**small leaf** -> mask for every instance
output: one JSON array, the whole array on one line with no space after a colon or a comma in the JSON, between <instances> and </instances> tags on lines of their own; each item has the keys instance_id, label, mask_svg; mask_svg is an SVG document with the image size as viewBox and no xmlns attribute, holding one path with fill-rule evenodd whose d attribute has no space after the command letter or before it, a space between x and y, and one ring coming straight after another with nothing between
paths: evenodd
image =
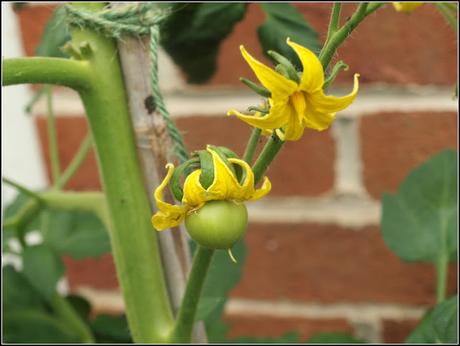
<instances>
[{"instance_id":1,"label":"small leaf","mask_svg":"<svg viewBox=\"0 0 460 346\"><path fill-rule=\"evenodd\" d=\"M198 321L206 319L208 315L209 315L221 305L225 300L225 298L219 297L202 297L199 302L195 318L195 321Z\"/></svg>"},{"instance_id":2,"label":"small leaf","mask_svg":"<svg viewBox=\"0 0 460 346\"><path fill-rule=\"evenodd\" d=\"M116 316L101 314L96 317L94 321L91 322L91 328L95 336L98 343L132 343L131 335L130 334L126 317L123 315Z\"/></svg>"},{"instance_id":3,"label":"small leaf","mask_svg":"<svg viewBox=\"0 0 460 346\"><path fill-rule=\"evenodd\" d=\"M365 341L355 338L349 334L337 332L333 332L329 333L319 333L312 336L307 340L307 343L325 344L330 343L340 344L353 343L365 343Z\"/></svg>"},{"instance_id":4,"label":"small leaf","mask_svg":"<svg viewBox=\"0 0 460 346\"><path fill-rule=\"evenodd\" d=\"M86 212L48 211L49 217L47 230L44 230L44 242L61 255L68 255L76 259L88 257L96 257L106 253L110 252L110 240L108 232L103 224L94 214Z\"/></svg>"},{"instance_id":5,"label":"small leaf","mask_svg":"<svg viewBox=\"0 0 460 346\"><path fill-rule=\"evenodd\" d=\"M35 288L31 285L25 276L21 272L17 272L11 265L7 265L2 268L3 276L3 294L2 298L4 310L14 311L23 308L43 310L46 306L46 303Z\"/></svg>"},{"instance_id":6,"label":"small leaf","mask_svg":"<svg viewBox=\"0 0 460 346\"><path fill-rule=\"evenodd\" d=\"M433 311L432 318L433 328L436 334L437 338L441 343L457 343L457 333L458 321L457 317L458 307L458 296L454 296L449 299L437 305Z\"/></svg>"},{"instance_id":7,"label":"small leaf","mask_svg":"<svg viewBox=\"0 0 460 346\"><path fill-rule=\"evenodd\" d=\"M85 321L89 319L90 314L91 310L91 305L89 301L85 298L81 296L77 295L69 295L64 298L70 303L70 304L74 309L80 317L81 319Z\"/></svg>"},{"instance_id":8,"label":"small leaf","mask_svg":"<svg viewBox=\"0 0 460 346\"><path fill-rule=\"evenodd\" d=\"M301 64L296 54L286 43L286 39L289 37L295 42L310 49L312 51L318 54L321 48L317 32L312 28L295 7L287 3L258 3L266 14L267 19L262 26L258 27L258 36L264 52L268 58L267 51L274 50L287 58L300 70Z\"/></svg>"},{"instance_id":9,"label":"small leaf","mask_svg":"<svg viewBox=\"0 0 460 346\"><path fill-rule=\"evenodd\" d=\"M63 275L65 270L62 262L59 256L50 248L43 244L27 247L23 251L23 271L24 275L32 286L40 292L45 298L50 299L53 294L56 290L56 286L59 280Z\"/></svg>"},{"instance_id":10,"label":"small leaf","mask_svg":"<svg viewBox=\"0 0 460 346\"><path fill-rule=\"evenodd\" d=\"M46 25L39 45L36 50L36 56L59 57L67 57L60 49L66 42L70 40L70 36L65 19L65 10L62 6L57 8Z\"/></svg>"},{"instance_id":11,"label":"small leaf","mask_svg":"<svg viewBox=\"0 0 460 346\"><path fill-rule=\"evenodd\" d=\"M417 326L406 339L406 343L412 343L410 344L421 343L436 343L436 337L434 329L432 322L432 314L433 310L431 309L426 312L424 316Z\"/></svg>"},{"instance_id":12,"label":"small leaf","mask_svg":"<svg viewBox=\"0 0 460 346\"><path fill-rule=\"evenodd\" d=\"M10 311L4 315L3 334L3 341L10 343L77 343L81 341L77 335L62 321L44 312L31 309L18 309L20 310Z\"/></svg>"},{"instance_id":13,"label":"small leaf","mask_svg":"<svg viewBox=\"0 0 460 346\"><path fill-rule=\"evenodd\" d=\"M209 79L214 73L216 69L216 60L218 51L221 43L226 36L232 31L235 24L243 18L246 10L246 5L242 3L190 3L185 5L180 3L172 5L172 14L161 27L161 44L172 58L175 63L180 66L187 76L188 82L193 83L202 83Z\"/></svg>"},{"instance_id":14,"label":"small leaf","mask_svg":"<svg viewBox=\"0 0 460 346\"><path fill-rule=\"evenodd\" d=\"M457 251L457 153L452 150L445 150L430 159L411 172L408 177L404 180L396 194L385 194L383 198L382 231L384 240L388 247L404 260L411 261L435 262L439 257L447 255L452 259Z\"/></svg>"}]
</instances>

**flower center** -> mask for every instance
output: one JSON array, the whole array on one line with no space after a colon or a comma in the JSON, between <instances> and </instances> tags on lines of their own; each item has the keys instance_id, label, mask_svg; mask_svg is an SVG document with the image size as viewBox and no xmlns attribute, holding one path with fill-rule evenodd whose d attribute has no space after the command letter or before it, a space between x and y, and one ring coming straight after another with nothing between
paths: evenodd
<instances>
[{"instance_id":1,"label":"flower center","mask_svg":"<svg viewBox=\"0 0 460 346\"><path fill-rule=\"evenodd\" d=\"M291 104L294 108L297 115L303 116L305 114L306 106L306 102L304 93L300 91L296 91L298 92L294 92L290 97L290 100Z\"/></svg>"}]
</instances>

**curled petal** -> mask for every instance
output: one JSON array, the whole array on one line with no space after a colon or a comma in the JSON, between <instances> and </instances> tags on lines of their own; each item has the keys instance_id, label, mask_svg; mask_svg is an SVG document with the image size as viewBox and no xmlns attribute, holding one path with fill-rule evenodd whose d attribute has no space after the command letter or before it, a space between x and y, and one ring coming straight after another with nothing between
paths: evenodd
<instances>
[{"instance_id":1,"label":"curled petal","mask_svg":"<svg viewBox=\"0 0 460 346\"><path fill-rule=\"evenodd\" d=\"M246 115L239 112L235 110L231 110L226 114L231 115L236 115L240 119L253 126L265 130L270 130L281 127L286 123L287 119L284 109L287 105L287 102L281 103L275 103L270 109L269 113L265 115L259 113L255 115Z\"/></svg>"},{"instance_id":2,"label":"curled petal","mask_svg":"<svg viewBox=\"0 0 460 346\"><path fill-rule=\"evenodd\" d=\"M303 126L314 130L321 131L328 129L334 120L335 118L335 113L325 113L317 112L312 109L312 110L307 111L303 119Z\"/></svg>"},{"instance_id":3,"label":"curled petal","mask_svg":"<svg viewBox=\"0 0 460 346\"><path fill-rule=\"evenodd\" d=\"M254 195L249 199L251 200L255 200L259 199L263 197L270 192L271 188L271 183L268 177L264 177L264 180L262 185L260 189L255 190Z\"/></svg>"},{"instance_id":4,"label":"curled petal","mask_svg":"<svg viewBox=\"0 0 460 346\"><path fill-rule=\"evenodd\" d=\"M245 173L245 177L243 181L239 186L240 187L239 191L231 196L232 199L239 200L241 201L250 199L254 193L254 175L252 170L248 163L242 160L238 159L230 158L228 162L239 165L243 169Z\"/></svg>"},{"instance_id":5,"label":"curled petal","mask_svg":"<svg viewBox=\"0 0 460 346\"><path fill-rule=\"evenodd\" d=\"M202 186L200 182L201 168L190 173L185 180L184 185L184 193L182 201L184 204L188 205L193 208L197 208L207 201L212 199L212 197Z\"/></svg>"},{"instance_id":6,"label":"curled petal","mask_svg":"<svg viewBox=\"0 0 460 346\"><path fill-rule=\"evenodd\" d=\"M156 229L160 231L170 227L174 227L181 223L184 218L186 213L188 209L186 206L180 206L168 203L163 200L163 192L165 188L168 184L174 171L174 166L171 164L167 164L166 167L168 169L168 173L160 185L155 189L154 193L154 197L159 210L151 219L153 225Z\"/></svg>"},{"instance_id":7,"label":"curled petal","mask_svg":"<svg viewBox=\"0 0 460 346\"><path fill-rule=\"evenodd\" d=\"M297 89L297 83L293 82L277 72L263 64L254 58L247 52L243 46L240 46L241 53L263 86L267 88L271 93L273 97L285 97L289 95Z\"/></svg>"},{"instance_id":8,"label":"curled petal","mask_svg":"<svg viewBox=\"0 0 460 346\"><path fill-rule=\"evenodd\" d=\"M296 113L292 112L291 115L291 119L287 125L284 129L285 130L284 135L284 140L290 141L294 141L299 140L302 136L304 132L304 128L302 120L298 117Z\"/></svg>"},{"instance_id":9,"label":"curled petal","mask_svg":"<svg viewBox=\"0 0 460 346\"><path fill-rule=\"evenodd\" d=\"M358 92L359 87L359 83L358 79L360 74L354 74L354 85L353 89L351 93L345 96L341 97L329 96L324 94L323 90L314 93L307 96L307 100L314 109L316 111L323 113L334 113L344 109L350 105L354 100Z\"/></svg>"},{"instance_id":10,"label":"curled petal","mask_svg":"<svg viewBox=\"0 0 460 346\"><path fill-rule=\"evenodd\" d=\"M319 90L323 87L324 81L324 71L321 63L318 58L313 52L308 49L293 42L288 38L287 43L297 54L301 62L303 67L303 71L300 84L300 89L306 92L313 93Z\"/></svg>"},{"instance_id":11,"label":"curled petal","mask_svg":"<svg viewBox=\"0 0 460 346\"><path fill-rule=\"evenodd\" d=\"M393 2L393 5L396 11L401 12L410 12L414 10L418 7L424 4L422 3L424 2Z\"/></svg>"},{"instance_id":12,"label":"curled petal","mask_svg":"<svg viewBox=\"0 0 460 346\"><path fill-rule=\"evenodd\" d=\"M238 192L239 184L234 174L227 165L222 159L213 149L207 148L207 149L211 154L213 158L214 172L214 180L207 190L207 192L212 194L216 199L223 200L230 198L231 195Z\"/></svg>"}]
</instances>

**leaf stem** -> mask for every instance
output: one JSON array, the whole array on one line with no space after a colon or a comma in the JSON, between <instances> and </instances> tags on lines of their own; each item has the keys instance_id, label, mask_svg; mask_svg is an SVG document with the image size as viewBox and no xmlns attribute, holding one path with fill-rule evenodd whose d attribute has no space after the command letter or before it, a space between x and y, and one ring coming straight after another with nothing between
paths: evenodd
<instances>
[{"instance_id":1,"label":"leaf stem","mask_svg":"<svg viewBox=\"0 0 460 346\"><path fill-rule=\"evenodd\" d=\"M51 164L52 180L54 184L58 180L60 176L60 164L58 148L57 140L56 125L55 117L53 107L53 101L52 88L50 85L46 85L45 87L47 99L47 131L49 147L50 158Z\"/></svg>"},{"instance_id":2,"label":"leaf stem","mask_svg":"<svg viewBox=\"0 0 460 346\"><path fill-rule=\"evenodd\" d=\"M53 84L66 86L78 91L88 90L92 77L90 71L88 61L79 61L62 58L40 57L31 57L29 58L15 58L3 60L3 86L27 83Z\"/></svg>"},{"instance_id":3,"label":"leaf stem","mask_svg":"<svg viewBox=\"0 0 460 346\"><path fill-rule=\"evenodd\" d=\"M455 31L457 31L457 21L452 14L452 13L447 4L434 2L434 4L438 9L444 17L446 20L454 30Z\"/></svg>"},{"instance_id":4,"label":"leaf stem","mask_svg":"<svg viewBox=\"0 0 460 346\"><path fill-rule=\"evenodd\" d=\"M376 3L378 4L373 4L372 8L368 8L368 3L361 3L357 9L351 17L339 30L334 33L326 43L320 53L319 58L323 66L324 70L326 70L335 53L337 49L366 16L367 16L373 12L383 4Z\"/></svg>"},{"instance_id":5,"label":"leaf stem","mask_svg":"<svg viewBox=\"0 0 460 346\"><path fill-rule=\"evenodd\" d=\"M249 165L252 162L257 146L259 140L261 135L261 129L257 128L254 128L252 132L248 142L243 156L243 160L247 162Z\"/></svg>"},{"instance_id":6,"label":"leaf stem","mask_svg":"<svg viewBox=\"0 0 460 346\"><path fill-rule=\"evenodd\" d=\"M15 188L19 191L31 197L36 200L40 200L40 195L15 182L8 178L4 177L2 177L2 181L7 184Z\"/></svg>"},{"instance_id":7,"label":"leaf stem","mask_svg":"<svg viewBox=\"0 0 460 346\"><path fill-rule=\"evenodd\" d=\"M263 176L271 163L277 154L281 149L285 142L280 139L276 136L272 135L266 144L264 148L255 163L253 169L255 180L255 184L257 184Z\"/></svg>"},{"instance_id":8,"label":"leaf stem","mask_svg":"<svg viewBox=\"0 0 460 346\"><path fill-rule=\"evenodd\" d=\"M83 162L92 146L93 142L92 138L91 133L88 133L80 145L80 146L73 158L63 173L55 183L54 188L58 190L62 189L67 183L74 175Z\"/></svg>"},{"instance_id":9,"label":"leaf stem","mask_svg":"<svg viewBox=\"0 0 460 346\"><path fill-rule=\"evenodd\" d=\"M335 2L332 6L331 14L330 19L327 36L325 43L325 45L326 45L337 30L339 26L341 9L342 4L339 2Z\"/></svg>"},{"instance_id":10,"label":"leaf stem","mask_svg":"<svg viewBox=\"0 0 460 346\"><path fill-rule=\"evenodd\" d=\"M66 299L56 292L51 298L50 303L53 309L61 320L66 322L66 323L81 339L82 343L96 343L92 334L89 328L76 312L75 310Z\"/></svg>"},{"instance_id":11,"label":"leaf stem","mask_svg":"<svg viewBox=\"0 0 460 346\"><path fill-rule=\"evenodd\" d=\"M200 298L201 292L206 275L214 253L214 250L200 246L198 246L193 258L192 265L183 299L177 316L174 328L172 331L169 341L174 343L181 342L190 342L198 303Z\"/></svg>"},{"instance_id":12,"label":"leaf stem","mask_svg":"<svg viewBox=\"0 0 460 346\"><path fill-rule=\"evenodd\" d=\"M438 304L444 301L446 297L446 292L448 273L448 265L449 259L447 254L444 251L438 258L436 264L436 273L437 277L436 284L436 295Z\"/></svg>"}]
</instances>

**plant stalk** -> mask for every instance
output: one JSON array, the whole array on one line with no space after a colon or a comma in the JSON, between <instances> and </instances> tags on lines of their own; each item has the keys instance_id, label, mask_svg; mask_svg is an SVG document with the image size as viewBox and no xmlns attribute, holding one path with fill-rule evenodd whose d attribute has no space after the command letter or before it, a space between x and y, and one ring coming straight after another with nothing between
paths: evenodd
<instances>
[{"instance_id":1,"label":"plant stalk","mask_svg":"<svg viewBox=\"0 0 460 346\"><path fill-rule=\"evenodd\" d=\"M448 256L444 253L438 257L436 264L436 273L437 277L436 284L436 296L438 304L444 301L446 297L446 293L448 273L448 266L449 260Z\"/></svg>"},{"instance_id":2,"label":"plant stalk","mask_svg":"<svg viewBox=\"0 0 460 346\"><path fill-rule=\"evenodd\" d=\"M247 145L243 156L243 160L247 162L250 165L252 161L261 135L261 129L257 128L254 128L252 132Z\"/></svg>"},{"instance_id":3,"label":"plant stalk","mask_svg":"<svg viewBox=\"0 0 460 346\"><path fill-rule=\"evenodd\" d=\"M276 136L272 135L266 144L264 148L255 163L253 167L254 177L256 185L263 176L271 163L283 146L285 142L280 139Z\"/></svg>"},{"instance_id":4,"label":"plant stalk","mask_svg":"<svg viewBox=\"0 0 460 346\"><path fill-rule=\"evenodd\" d=\"M215 250L199 246L198 246L193 258L192 267L188 279L185 293L177 316L175 326L168 341L175 343L186 343L191 341L192 332L197 308L203 285L205 281L207 272Z\"/></svg>"},{"instance_id":5,"label":"plant stalk","mask_svg":"<svg viewBox=\"0 0 460 346\"><path fill-rule=\"evenodd\" d=\"M45 86L47 101L47 133L48 137L50 160L51 164L52 180L54 184L60 177L60 164L58 148L56 123L55 118L53 107L53 100L52 89L50 85Z\"/></svg>"}]
</instances>

